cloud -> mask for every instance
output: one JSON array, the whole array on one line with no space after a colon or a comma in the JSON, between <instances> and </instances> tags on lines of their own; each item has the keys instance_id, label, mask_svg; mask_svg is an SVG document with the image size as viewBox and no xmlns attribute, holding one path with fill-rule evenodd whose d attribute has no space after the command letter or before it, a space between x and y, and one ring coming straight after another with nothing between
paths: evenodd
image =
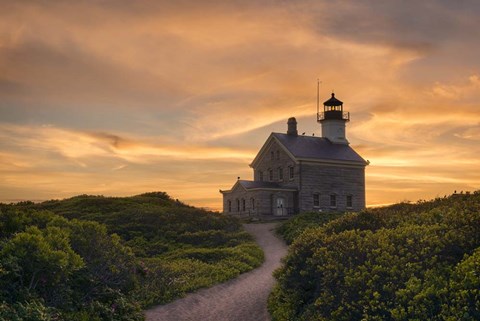
<instances>
[{"instance_id":1,"label":"cloud","mask_svg":"<svg viewBox=\"0 0 480 321\"><path fill-rule=\"evenodd\" d=\"M468 82L463 82L465 83L459 85L455 84L445 84L438 82L436 82L431 91L432 96L437 97L441 99L452 100L465 100L473 97L477 103L480 96L480 78L476 73L468 77Z\"/></svg>"},{"instance_id":2,"label":"cloud","mask_svg":"<svg viewBox=\"0 0 480 321\"><path fill-rule=\"evenodd\" d=\"M468 128L458 133L455 133L455 136L463 139L476 141L480 141L480 123L478 123L477 126Z\"/></svg>"},{"instance_id":3,"label":"cloud","mask_svg":"<svg viewBox=\"0 0 480 321\"><path fill-rule=\"evenodd\" d=\"M444 193L453 189L479 188L478 176L468 174L477 166L480 101L478 59L480 48L474 31L480 27L478 16L480 5L474 1L379 2L375 1L217 1L199 2L183 1L103 1L99 2L41 1L5 2L0 17L0 144L0 171L9 183L0 188L1 197L19 198L25 185L25 197L44 198L54 195L65 196L85 192L114 194L162 188L196 204L219 208L221 201L217 188L229 188L237 176L251 178L251 170L247 166L271 131L284 132L287 117L296 116L302 132L319 134L320 128L316 121L316 79L321 79L321 102L334 90L352 115L347 131L350 142L371 164L367 170L368 204L386 203L404 196L412 199Z\"/></svg>"},{"instance_id":4,"label":"cloud","mask_svg":"<svg viewBox=\"0 0 480 321\"><path fill-rule=\"evenodd\" d=\"M201 199L212 199L222 184L229 185L231 180L239 173L247 176L249 160L253 157L253 153L247 150L230 150L226 148L194 145L163 144L153 143L146 139L132 138L105 132L95 133L74 131L50 126L38 127L15 126L2 124L0 128L0 174L2 178L0 185L1 202L22 199L25 192L30 199L42 199L54 197L66 197L80 193L99 194L129 195L154 190L166 190L173 195L186 201L195 200L196 204L218 209L218 205ZM232 168L244 167L244 170L232 173Z\"/></svg>"},{"instance_id":5,"label":"cloud","mask_svg":"<svg viewBox=\"0 0 480 321\"><path fill-rule=\"evenodd\" d=\"M175 142L153 143L151 139L129 138L115 134L103 132L82 132L48 126L33 127L29 126L15 126L0 124L0 137L7 143L2 144L4 148L14 150L23 149L30 152L52 152L67 159L85 160L94 157L108 157L135 163L147 163L156 162L160 158L173 160L178 159L200 160L207 159L247 159L253 156L252 151L245 149L237 149L233 150L222 147L211 147L207 145L189 144Z\"/></svg>"},{"instance_id":6,"label":"cloud","mask_svg":"<svg viewBox=\"0 0 480 321\"><path fill-rule=\"evenodd\" d=\"M120 104L123 108L137 104L141 98L141 105L151 106L163 102L168 102L166 92L173 98L180 93L166 81L157 77L153 77L146 73L139 73L82 51L80 46L70 45L60 48L54 48L43 43L28 42L11 48L5 48L0 51L0 65L3 71L2 75L4 79L0 85L3 91L8 91L7 97L31 104L37 103L50 104L57 108L72 102L80 102L89 109L93 111L92 105L110 107Z\"/></svg>"},{"instance_id":7,"label":"cloud","mask_svg":"<svg viewBox=\"0 0 480 321\"><path fill-rule=\"evenodd\" d=\"M478 20L473 18L480 10L480 6L474 1L465 1L460 4L452 1L425 1L420 3L415 1L391 2L364 1L360 2L355 1L323 2L320 6L316 6L314 1L303 1L302 13L311 12L319 32L327 32L340 38L367 43L380 43L423 51L429 51L431 47L437 47L445 41L445 39L458 37L474 39L474 34L465 35L464 31L478 25Z\"/></svg>"}]
</instances>

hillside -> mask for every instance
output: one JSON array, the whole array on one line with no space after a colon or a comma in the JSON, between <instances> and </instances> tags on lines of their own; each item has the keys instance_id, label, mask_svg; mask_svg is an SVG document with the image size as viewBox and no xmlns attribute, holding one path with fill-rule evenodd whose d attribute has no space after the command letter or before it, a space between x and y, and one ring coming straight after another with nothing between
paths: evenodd
<instances>
[{"instance_id":1,"label":"hillside","mask_svg":"<svg viewBox=\"0 0 480 321\"><path fill-rule=\"evenodd\" d=\"M348 214L332 221L321 227L308 229L296 238L291 246L283 267L276 272L277 285L269 299L269 308L274 320L480 320L480 191L472 194L453 195L445 198L419 202L415 204L402 203L382 208L368 210L355 214ZM295 230L295 226L289 226L288 230Z\"/></svg>"},{"instance_id":2,"label":"hillside","mask_svg":"<svg viewBox=\"0 0 480 321\"><path fill-rule=\"evenodd\" d=\"M264 255L237 219L191 207L172 199L166 193L158 192L129 197L108 197L83 195L63 200L54 200L41 203L23 202L11 205L0 204L0 320L19 320L23 319L46 320L143 320L141 309L150 305L167 302L194 290L227 280L260 265Z\"/></svg>"}]
</instances>

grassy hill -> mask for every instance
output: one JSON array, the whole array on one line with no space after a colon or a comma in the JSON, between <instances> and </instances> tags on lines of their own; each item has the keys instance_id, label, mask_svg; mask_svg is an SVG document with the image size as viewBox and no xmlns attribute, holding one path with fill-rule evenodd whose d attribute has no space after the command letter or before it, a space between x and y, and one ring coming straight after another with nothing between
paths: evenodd
<instances>
[{"instance_id":1,"label":"grassy hill","mask_svg":"<svg viewBox=\"0 0 480 321\"><path fill-rule=\"evenodd\" d=\"M472 194L455 195L445 198L419 202L415 204L404 203L342 216L318 228L306 228L303 233L297 233L283 267L275 273L278 283L269 299L269 308L274 320L473 320L480 320L480 191ZM282 233L288 236L288 231L302 230L307 224L301 219L299 224L289 223Z\"/></svg>"},{"instance_id":2,"label":"grassy hill","mask_svg":"<svg viewBox=\"0 0 480 321\"><path fill-rule=\"evenodd\" d=\"M64 200L54 200L41 203L25 202L10 205L0 204L0 320L143 320L141 309L151 305L167 302L194 290L227 280L260 265L263 260L263 252L253 241L250 235L243 230L239 221L230 217L192 207L170 198L166 193L156 192L130 197L110 197L82 195Z\"/></svg>"}]
</instances>

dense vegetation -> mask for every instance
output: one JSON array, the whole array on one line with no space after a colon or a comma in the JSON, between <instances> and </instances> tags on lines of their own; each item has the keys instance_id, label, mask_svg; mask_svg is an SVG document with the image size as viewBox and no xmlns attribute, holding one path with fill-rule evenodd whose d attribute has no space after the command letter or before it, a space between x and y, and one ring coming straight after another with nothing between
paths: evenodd
<instances>
[{"instance_id":1,"label":"dense vegetation","mask_svg":"<svg viewBox=\"0 0 480 321\"><path fill-rule=\"evenodd\" d=\"M269 299L269 309L274 320L452 320L480 320L480 191L472 194L453 195L445 198L419 202L415 204L403 203L343 216L319 228L307 230L297 238L291 246L283 267L275 273L278 283Z\"/></svg>"},{"instance_id":2,"label":"dense vegetation","mask_svg":"<svg viewBox=\"0 0 480 321\"><path fill-rule=\"evenodd\" d=\"M329 222L340 217L346 213L339 212L320 212L308 212L297 215L293 217L284 223L279 226L276 231L289 245L293 243L294 240L308 228L317 228L324 225Z\"/></svg>"},{"instance_id":3,"label":"dense vegetation","mask_svg":"<svg viewBox=\"0 0 480 321\"><path fill-rule=\"evenodd\" d=\"M137 196L121 198L83 195L64 200L39 203L26 202L10 205L0 204L0 320L143 320L142 308L155 304L167 302L194 290L227 280L260 265L263 259L263 253L248 234L242 230L240 222L233 218L191 207L171 199L166 193L149 193Z\"/></svg>"}]
</instances>

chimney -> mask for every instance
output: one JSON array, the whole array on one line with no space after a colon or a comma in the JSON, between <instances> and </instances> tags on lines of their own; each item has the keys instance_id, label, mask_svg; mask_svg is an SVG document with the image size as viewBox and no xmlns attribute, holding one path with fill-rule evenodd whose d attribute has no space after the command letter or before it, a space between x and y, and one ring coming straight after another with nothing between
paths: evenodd
<instances>
[{"instance_id":1,"label":"chimney","mask_svg":"<svg viewBox=\"0 0 480 321\"><path fill-rule=\"evenodd\" d=\"M294 117L290 117L292 118L289 118L287 123L288 125L288 129L287 134L290 135L294 136L298 136L297 125L296 119Z\"/></svg>"}]
</instances>

